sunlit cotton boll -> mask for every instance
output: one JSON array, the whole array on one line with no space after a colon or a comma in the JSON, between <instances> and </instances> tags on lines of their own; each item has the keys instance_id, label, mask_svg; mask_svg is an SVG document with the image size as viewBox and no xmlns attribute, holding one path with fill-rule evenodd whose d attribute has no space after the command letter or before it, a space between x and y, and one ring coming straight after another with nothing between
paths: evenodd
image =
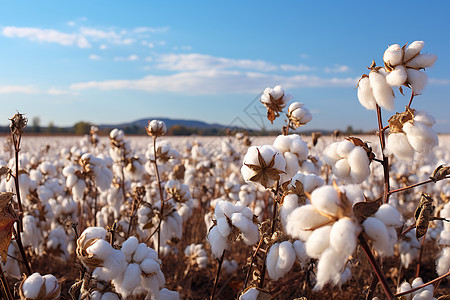
<instances>
[{"instance_id":1,"label":"sunlit cotton boll","mask_svg":"<svg viewBox=\"0 0 450 300\"><path fill-rule=\"evenodd\" d=\"M285 229L286 233L290 236L294 238L299 240L306 241L312 233L312 229L329 222L330 219L322 215L315 209L313 205L309 204L298 207L293 210L287 217Z\"/></svg>"},{"instance_id":2,"label":"sunlit cotton boll","mask_svg":"<svg viewBox=\"0 0 450 300\"><path fill-rule=\"evenodd\" d=\"M436 271L439 276L440 276L450 271L450 247L446 247L442 249L438 256L436 260Z\"/></svg>"},{"instance_id":3,"label":"sunlit cotton boll","mask_svg":"<svg viewBox=\"0 0 450 300\"><path fill-rule=\"evenodd\" d=\"M402 65L397 65L390 73L386 75L386 80L389 85L394 86L401 86L404 84L408 77L407 72L404 66Z\"/></svg>"},{"instance_id":4,"label":"sunlit cotton boll","mask_svg":"<svg viewBox=\"0 0 450 300\"><path fill-rule=\"evenodd\" d=\"M307 240L306 243L306 252L310 257L315 258L319 258L324 251L329 247L330 243L330 233L333 226L324 226L314 230Z\"/></svg>"},{"instance_id":5,"label":"sunlit cotton boll","mask_svg":"<svg viewBox=\"0 0 450 300\"><path fill-rule=\"evenodd\" d=\"M424 154L428 154L428 152L439 144L438 138L435 132L429 126L417 121L413 123L411 122L406 122L403 126L403 130L406 134L408 141L414 150L420 153Z\"/></svg>"},{"instance_id":6,"label":"sunlit cotton boll","mask_svg":"<svg viewBox=\"0 0 450 300\"><path fill-rule=\"evenodd\" d=\"M387 82L385 76L380 73L382 72L372 70L369 74L370 85L372 89L374 97L378 105L388 110L394 110L394 93L391 87Z\"/></svg>"},{"instance_id":7,"label":"sunlit cotton boll","mask_svg":"<svg viewBox=\"0 0 450 300\"><path fill-rule=\"evenodd\" d=\"M392 65L390 66L395 66L402 63L403 55L403 51L401 46L397 44L393 44L388 47L385 51L383 57L383 61L387 64Z\"/></svg>"},{"instance_id":8,"label":"sunlit cotton boll","mask_svg":"<svg viewBox=\"0 0 450 300\"><path fill-rule=\"evenodd\" d=\"M360 103L364 107L369 110L375 110L376 108L376 101L374 97L372 88L370 85L370 81L368 76L367 76L360 78L358 85L357 96Z\"/></svg>"},{"instance_id":9,"label":"sunlit cotton boll","mask_svg":"<svg viewBox=\"0 0 450 300\"><path fill-rule=\"evenodd\" d=\"M385 256L389 256L393 255L393 243L391 246L390 239L388 229L384 223L378 219L374 217L369 217L362 224L365 232L374 242L374 248L380 255Z\"/></svg>"},{"instance_id":10,"label":"sunlit cotton boll","mask_svg":"<svg viewBox=\"0 0 450 300\"><path fill-rule=\"evenodd\" d=\"M397 132L395 133L390 133L387 138L385 154L390 155L388 154L393 154L397 158L403 161L409 162L414 159L414 153L415 153L413 148L410 144L406 135L402 132Z\"/></svg>"},{"instance_id":11,"label":"sunlit cotton boll","mask_svg":"<svg viewBox=\"0 0 450 300\"><path fill-rule=\"evenodd\" d=\"M163 135L167 132L167 128L165 122L160 120L152 120L151 122L150 120L146 129L149 136L158 137Z\"/></svg>"},{"instance_id":12,"label":"sunlit cotton boll","mask_svg":"<svg viewBox=\"0 0 450 300\"><path fill-rule=\"evenodd\" d=\"M192 264L197 264L199 268L206 268L208 259L207 260L207 255L205 250L203 249L203 245L201 244L192 244L187 246L184 252L186 256L190 259Z\"/></svg>"},{"instance_id":13,"label":"sunlit cotton boll","mask_svg":"<svg viewBox=\"0 0 450 300\"><path fill-rule=\"evenodd\" d=\"M291 121L291 125L295 128L299 127L306 124L312 120L312 116L309 110L305 107L303 103L298 102L294 102L289 106L287 115L290 121Z\"/></svg>"},{"instance_id":14,"label":"sunlit cotton boll","mask_svg":"<svg viewBox=\"0 0 450 300\"><path fill-rule=\"evenodd\" d=\"M244 157L243 164L241 168L241 174L246 182L252 181L257 182L267 188L272 187L280 177L280 176L285 170L286 162L283 156L276 147L268 145L264 145L259 147L254 146L250 147ZM262 157L263 162L259 161ZM274 165L270 166L272 161Z\"/></svg>"},{"instance_id":15,"label":"sunlit cotton boll","mask_svg":"<svg viewBox=\"0 0 450 300\"><path fill-rule=\"evenodd\" d=\"M42 276L38 273L33 273L23 281L20 287L20 291L19 291L21 298L28 299L43 299L54 300L59 299L61 289L59 284L54 276L50 274Z\"/></svg>"},{"instance_id":16,"label":"sunlit cotton boll","mask_svg":"<svg viewBox=\"0 0 450 300\"><path fill-rule=\"evenodd\" d=\"M408 68L409 67L418 69L419 68L428 68L434 65L434 64L437 59L437 55L424 53L417 56L407 63Z\"/></svg>"},{"instance_id":17,"label":"sunlit cotton boll","mask_svg":"<svg viewBox=\"0 0 450 300\"><path fill-rule=\"evenodd\" d=\"M421 93L426 86L426 85L428 81L428 77L424 72L417 70L408 68L406 72L407 72L408 78L408 82L410 85L412 89L415 94Z\"/></svg>"},{"instance_id":18,"label":"sunlit cotton boll","mask_svg":"<svg viewBox=\"0 0 450 300\"><path fill-rule=\"evenodd\" d=\"M266 263L268 273L270 278L274 280L277 280L287 274L291 269L294 263L296 258L296 254L292 245L290 241L285 241L281 243L276 243L272 245L267 256Z\"/></svg>"},{"instance_id":19,"label":"sunlit cotton boll","mask_svg":"<svg viewBox=\"0 0 450 300\"><path fill-rule=\"evenodd\" d=\"M408 61L419 53L423 48L425 44L425 42L423 41L415 41L413 42L407 46L405 50L404 61Z\"/></svg>"}]
</instances>

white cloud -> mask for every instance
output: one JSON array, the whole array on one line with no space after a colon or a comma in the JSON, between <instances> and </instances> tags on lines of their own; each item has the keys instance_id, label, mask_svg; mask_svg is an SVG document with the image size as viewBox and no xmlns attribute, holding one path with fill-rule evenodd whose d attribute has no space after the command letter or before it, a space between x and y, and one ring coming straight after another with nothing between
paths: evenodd
<instances>
[{"instance_id":1,"label":"white cloud","mask_svg":"<svg viewBox=\"0 0 450 300\"><path fill-rule=\"evenodd\" d=\"M89 54L89 59L94 60L100 60L103 58L100 56L95 54L91 54L90 56Z\"/></svg>"},{"instance_id":2,"label":"white cloud","mask_svg":"<svg viewBox=\"0 0 450 300\"><path fill-rule=\"evenodd\" d=\"M85 27L81 27L80 29L80 33L84 36L90 37L94 39L120 39L122 35L120 35L115 32L111 30L109 31L105 31L92 28Z\"/></svg>"},{"instance_id":3,"label":"white cloud","mask_svg":"<svg viewBox=\"0 0 450 300\"><path fill-rule=\"evenodd\" d=\"M76 46L80 48L90 48L91 46L87 39L83 36L78 34L71 34L65 33L52 29L42 29L38 28L24 27L7 26L3 28L2 33L5 37L14 38L25 38L31 41L55 43L65 46Z\"/></svg>"},{"instance_id":4,"label":"white cloud","mask_svg":"<svg viewBox=\"0 0 450 300\"><path fill-rule=\"evenodd\" d=\"M32 86L21 86L13 85L9 85L7 86L0 86L0 94L13 94L17 93L26 94L35 94L39 93L39 91L36 87Z\"/></svg>"},{"instance_id":5,"label":"white cloud","mask_svg":"<svg viewBox=\"0 0 450 300\"><path fill-rule=\"evenodd\" d=\"M274 65L261 60L235 59L232 59L201 54L191 53L193 54L165 54L158 57L157 67L161 69L179 71L209 70L214 69L234 69L234 68L265 71L272 71L278 68Z\"/></svg>"},{"instance_id":6,"label":"white cloud","mask_svg":"<svg viewBox=\"0 0 450 300\"><path fill-rule=\"evenodd\" d=\"M315 76L300 75L288 77L262 73L221 70L212 70L181 72L173 75L161 76L150 75L136 80L130 80L126 79L122 80L95 81L75 83L69 87L73 90L80 90L95 89L107 91L116 90L140 90L150 92L169 92L193 94L242 93L254 93L263 90L265 87L280 84L284 87L289 89L305 87L350 87L356 85L357 78L334 78L328 79Z\"/></svg>"},{"instance_id":7,"label":"white cloud","mask_svg":"<svg viewBox=\"0 0 450 300\"><path fill-rule=\"evenodd\" d=\"M99 49L101 50L105 50L109 47L105 44L103 44L99 46Z\"/></svg>"},{"instance_id":8,"label":"white cloud","mask_svg":"<svg viewBox=\"0 0 450 300\"><path fill-rule=\"evenodd\" d=\"M47 90L47 94L55 96L65 95L74 94L72 91L60 90L53 87Z\"/></svg>"},{"instance_id":9,"label":"white cloud","mask_svg":"<svg viewBox=\"0 0 450 300\"><path fill-rule=\"evenodd\" d=\"M307 66L302 64L297 64L299 65L281 65L280 68L285 71L289 71L302 72L312 71L316 69L317 68Z\"/></svg>"},{"instance_id":10,"label":"white cloud","mask_svg":"<svg viewBox=\"0 0 450 300\"><path fill-rule=\"evenodd\" d=\"M332 67L327 67L323 70L327 73L338 73L347 72L351 69L348 66L344 65L339 65L337 64Z\"/></svg>"},{"instance_id":11,"label":"white cloud","mask_svg":"<svg viewBox=\"0 0 450 300\"><path fill-rule=\"evenodd\" d=\"M134 33L160 33L167 32L169 29L169 27L165 26L167 27L138 27L133 30Z\"/></svg>"},{"instance_id":12,"label":"white cloud","mask_svg":"<svg viewBox=\"0 0 450 300\"><path fill-rule=\"evenodd\" d=\"M114 60L117 61L135 61L139 59L139 56L134 54L133 54L126 57L115 57Z\"/></svg>"},{"instance_id":13,"label":"white cloud","mask_svg":"<svg viewBox=\"0 0 450 300\"><path fill-rule=\"evenodd\" d=\"M430 84L435 85L450 85L450 79L442 79L430 78L429 81Z\"/></svg>"}]
</instances>

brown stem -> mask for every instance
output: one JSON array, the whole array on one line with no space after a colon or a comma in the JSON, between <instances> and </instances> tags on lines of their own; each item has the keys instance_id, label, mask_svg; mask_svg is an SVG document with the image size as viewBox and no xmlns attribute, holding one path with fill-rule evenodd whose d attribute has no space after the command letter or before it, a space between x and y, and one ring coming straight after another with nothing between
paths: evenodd
<instances>
[{"instance_id":1,"label":"brown stem","mask_svg":"<svg viewBox=\"0 0 450 300\"><path fill-rule=\"evenodd\" d=\"M379 131L379 135L381 150L383 161L382 166L383 164L384 180L384 203L388 203L389 201L389 193L390 189L389 178L389 165L388 158L384 153L384 152L386 145L385 140L384 129L382 123L382 119L381 110L380 106L376 105Z\"/></svg>"},{"instance_id":2,"label":"brown stem","mask_svg":"<svg viewBox=\"0 0 450 300\"><path fill-rule=\"evenodd\" d=\"M13 229L13 233L15 237L17 244L23 260L23 262L27 271L27 275L30 276L32 273L32 271L28 260L26 256L21 238L21 234L14 229L14 226Z\"/></svg>"},{"instance_id":3,"label":"brown stem","mask_svg":"<svg viewBox=\"0 0 450 300\"><path fill-rule=\"evenodd\" d=\"M358 237L360 244L370 263L381 284L386 295L387 299L392 300L393 296L392 292L389 287L386 279L379 266L368 245L367 242L364 237L360 234Z\"/></svg>"},{"instance_id":4,"label":"brown stem","mask_svg":"<svg viewBox=\"0 0 450 300\"><path fill-rule=\"evenodd\" d=\"M15 151L15 174L14 178L16 194L18 204L19 212L19 217L18 228L19 232L23 232L23 224L22 220L24 212L23 209L21 201L20 191L19 186L19 159L20 145L21 135L20 135L18 140L16 140L15 135L11 133L12 138L13 136L13 140Z\"/></svg>"},{"instance_id":5,"label":"brown stem","mask_svg":"<svg viewBox=\"0 0 450 300\"><path fill-rule=\"evenodd\" d=\"M400 234L398 238L400 238L405 235L410 231L416 227L416 223L414 223L412 224Z\"/></svg>"},{"instance_id":6,"label":"brown stem","mask_svg":"<svg viewBox=\"0 0 450 300\"><path fill-rule=\"evenodd\" d=\"M215 292L217 288L219 276L223 261L225 253L225 249L219 261L219 264L217 270L216 277L215 277L213 289L210 298L210 300L213 300L214 298Z\"/></svg>"},{"instance_id":7,"label":"brown stem","mask_svg":"<svg viewBox=\"0 0 450 300\"><path fill-rule=\"evenodd\" d=\"M248 282L252 269L253 264L255 259L256 259L257 255L258 252L262 244L264 236L262 234L259 241L259 242L254 252L253 252L250 264L249 269L246 276L244 283L244 289L243 287L244 291L247 286Z\"/></svg>"},{"instance_id":8,"label":"brown stem","mask_svg":"<svg viewBox=\"0 0 450 300\"><path fill-rule=\"evenodd\" d=\"M414 91L412 88L411 92L411 96L408 104L407 106L409 109L411 105L414 97L415 96Z\"/></svg>"},{"instance_id":9,"label":"brown stem","mask_svg":"<svg viewBox=\"0 0 450 300\"><path fill-rule=\"evenodd\" d=\"M138 198L139 197L135 196L133 198L132 210L130 218L130 221L128 229L126 239L127 237L127 240L130 235L131 230L133 221L134 218L137 210L137 207L140 205L136 202L138 202Z\"/></svg>"},{"instance_id":10,"label":"brown stem","mask_svg":"<svg viewBox=\"0 0 450 300\"><path fill-rule=\"evenodd\" d=\"M395 193L403 191L419 186L429 183L434 182L432 179L431 179L418 183L405 187L389 191L388 193L389 195Z\"/></svg>"},{"instance_id":11,"label":"brown stem","mask_svg":"<svg viewBox=\"0 0 450 300\"><path fill-rule=\"evenodd\" d=\"M160 238L161 234L160 233L161 225L164 215L164 201L160 178L157 163L156 142L156 138L157 137L153 136L153 142L154 158L153 162L155 170L157 183L158 183L158 186L160 197L161 206L160 211L160 218L158 228L157 243L158 247L157 251L158 253L158 257L160 257Z\"/></svg>"},{"instance_id":12,"label":"brown stem","mask_svg":"<svg viewBox=\"0 0 450 300\"><path fill-rule=\"evenodd\" d=\"M1 282L2 282L3 289L8 300L12 300L14 299L10 290L9 285L7 279L5 275L2 267L0 263L1 278Z\"/></svg>"},{"instance_id":13,"label":"brown stem","mask_svg":"<svg viewBox=\"0 0 450 300\"><path fill-rule=\"evenodd\" d=\"M444 278L448 276L450 276L450 271L443 275L436 278L422 285L407 291L395 294L395 295L393 296L398 297L414 292L427 286L436 282L438 282L442 280Z\"/></svg>"},{"instance_id":14,"label":"brown stem","mask_svg":"<svg viewBox=\"0 0 450 300\"><path fill-rule=\"evenodd\" d=\"M375 291L376 287L378 283L379 282L378 277L373 275L372 278L371 283L369 287L369 289L365 298L365 300L369 300L373 299L373 295Z\"/></svg>"},{"instance_id":15,"label":"brown stem","mask_svg":"<svg viewBox=\"0 0 450 300\"><path fill-rule=\"evenodd\" d=\"M416 267L416 274L415 278L419 277L420 271L421 262L423 251L424 246L426 238L426 233L428 232L425 232L425 233L422 238L423 238L421 244L418 260Z\"/></svg>"}]
</instances>

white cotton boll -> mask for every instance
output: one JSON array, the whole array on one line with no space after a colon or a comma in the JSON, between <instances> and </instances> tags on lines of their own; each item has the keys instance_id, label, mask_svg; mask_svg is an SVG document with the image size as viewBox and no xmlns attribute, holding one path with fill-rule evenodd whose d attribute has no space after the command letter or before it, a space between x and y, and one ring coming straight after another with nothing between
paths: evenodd
<instances>
[{"instance_id":1,"label":"white cotton boll","mask_svg":"<svg viewBox=\"0 0 450 300\"><path fill-rule=\"evenodd\" d=\"M403 55L403 51L401 46L397 44L393 44L388 47L385 51L383 57L383 61L388 64L392 66L398 65L398 64L402 63Z\"/></svg>"},{"instance_id":2,"label":"white cotton boll","mask_svg":"<svg viewBox=\"0 0 450 300\"><path fill-rule=\"evenodd\" d=\"M425 290L415 295L412 300L434 300L438 298L433 297L433 291Z\"/></svg>"},{"instance_id":3,"label":"white cotton boll","mask_svg":"<svg viewBox=\"0 0 450 300\"><path fill-rule=\"evenodd\" d=\"M231 228L228 223L228 220L224 217L222 218L217 219L217 227L219 232L222 236L226 238L231 232L232 229Z\"/></svg>"},{"instance_id":4,"label":"white cotton boll","mask_svg":"<svg viewBox=\"0 0 450 300\"><path fill-rule=\"evenodd\" d=\"M331 216L337 216L341 209L338 193L334 187L329 185L328 185L317 188L311 194L311 203L315 209L321 212Z\"/></svg>"},{"instance_id":5,"label":"white cotton boll","mask_svg":"<svg viewBox=\"0 0 450 300\"><path fill-rule=\"evenodd\" d=\"M273 144L273 146L274 146L279 149L282 153L289 151L291 142L291 140L289 136L282 135L278 135Z\"/></svg>"},{"instance_id":6,"label":"white cotton boll","mask_svg":"<svg viewBox=\"0 0 450 300\"><path fill-rule=\"evenodd\" d=\"M374 97L378 105L388 110L394 110L394 95L393 91L391 87L387 82L385 77L381 73L372 70L369 74L370 85L372 89Z\"/></svg>"},{"instance_id":7,"label":"white cotton boll","mask_svg":"<svg viewBox=\"0 0 450 300\"><path fill-rule=\"evenodd\" d=\"M125 269L127 265L124 254L119 250L113 249L112 253L103 263L103 267L98 267L94 269L93 273L93 277L97 278L97 279L105 281L109 281L115 278L120 274L122 274Z\"/></svg>"},{"instance_id":8,"label":"white cotton boll","mask_svg":"<svg viewBox=\"0 0 450 300\"><path fill-rule=\"evenodd\" d=\"M244 243L248 245L252 245L259 241L259 233L257 225L256 225L250 221L248 226L247 231L243 232L243 234L242 238Z\"/></svg>"},{"instance_id":9,"label":"white cotton boll","mask_svg":"<svg viewBox=\"0 0 450 300\"><path fill-rule=\"evenodd\" d=\"M375 110L376 108L376 103L370 83L369 77L365 77L361 78L358 85L357 96L359 101L362 106L369 110Z\"/></svg>"},{"instance_id":10,"label":"white cotton boll","mask_svg":"<svg viewBox=\"0 0 450 300\"><path fill-rule=\"evenodd\" d=\"M309 174L305 176L303 182L304 191L308 193L311 193L317 188L324 185L325 183L323 179L318 176L314 174Z\"/></svg>"},{"instance_id":11,"label":"white cotton boll","mask_svg":"<svg viewBox=\"0 0 450 300\"><path fill-rule=\"evenodd\" d=\"M330 243L331 247L333 247L336 252L340 252L347 255L351 255L355 249L357 244L357 236L362 229L349 218L341 218L338 222L334 223L331 229L330 234Z\"/></svg>"},{"instance_id":12,"label":"white cotton boll","mask_svg":"<svg viewBox=\"0 0 450 300\"><path fill-rule=\"evenodd\" d=\"M421 54L419 55L407 63L407 66L414 68L427 68L433 66L435 62L437 59L437 55L433 54Z\"/></svg>"},{"instance_id":13,"label":"white cotton boll","mask_svg":"<svg viewBox=\"0 0 450 300\"><path fill-rule=\"evenodd\" d=\"M81 236L85 235L85 239L87 242L87 240L95 238L104 239L106 238L107 231L104 228L100 227L89 227L85 229L81 235Z\"/></svg>"},{"instance_id":14,"label":"white cotton boll","mask_svg":"<svg viewBox=\"0 0 450 300\"><path fill-rule=\"evenodd\" d=\"M299 138L297 138L292 141L289 148L289 151L293 153L298 157L298 161L301 161L299 162L306 160L309 154L309 150L307 145L304 141Z\"/></svg>"},{"instance_id":15,"label":"white cotton boll","mask_svg":"<svg viewBox=\"0 0 450 300\"><path fill-rule=\"evenodd\" d=\"M338 160L332 168L332 173L338 178L345 180L350 174L350 166L347 159L345 158Z\"/></svg>"},{"instance_id":16,"label":"white cotton boll","mask_svg":"<svg viewBox=\"0 0 450 300\"><path fill-rule=\"evenodd\" d=\"M299 240L305 241L312 233L311 229L324 224L330 220L330 219L318 213L315 209L311 204L307 204L299 207L293 210L291 214L288 215L287 220L287 224L285 229L287 234L294 238L301 239Z\"/></svg>"},{"instance_id":17,"label":"white cotton boll","mask_svg":"<svg viewBox=\"0 0 450 300\"><path fill-rule=\"evenodd\" d=\"M411 284L411 288L413 289L423 285L424 283L421 277L416 277ZM424 291L428 291L433 292L433 285L427 285L427 286L415 292L413 292L413 296L419 294Z\"/></svg>"},{"instance_id":18,"label":"white cotton boll","mask_svg":"<svg viewBox=\"0 0 450 300\"><path fill-rule=\"evenodd\" d=\"M114 293L110 292L107 292L102 295L101 300L118 300L120 299L118 295Z\"/></svg>"},{"instance_id":19,"label":"white cotton boll","mask_svg":"<svg viewBox=\"0 0 450 300\"><path fill-rule=\"evenodd\" d=\"M54 275L50 274L46 274L48 275L44 275L43 278L45 280L46 294L48 295L53 293L56 292L59 286L57 278Z\"/></svg>"},{"instance_id":20,"label":"white cotton boll","mask_svg":"<svg viewBox=\"0 0 450 300\"><path fill-rule=\"evenodd\" d=\"M448 231L444 228L444 230L440 232L439 237L438 244L441 245L446 245L450 246L450 232ZM446 221L444 224L444 226L446 222L447 223Z\"/></svg>"},{"instance_id":21,"label":"white cotton boll","mask_svg":"<svg viewBox=\"0 0 450 300\"><path fill-rule=\"evenodd\" d=\"M231 203L227 201L221 200L217 202L215 206L215 216L217 219L222 218L224 218L226 214L226 216L230 217L233 212L234 214L236 207Z\"/></svg>"},{"instance_id":22,"label":"white cotton boll","mask_svg":"<svg viewBox=\"0 0 450 300\"><path fill-rule=\"evenodd\" d=\"M141 270L138 264L134 263L130 264L129 264L124 273L123 278L122 284L122 288L130 293L140 284L141 280L140 281Z\"/></svg>"},{"instance_id":23,"label":"white cotton boll","mask_svg":"<svg viewBox=\"0 0 450 300\"><path fill-rule=\"evenodd\" d=\"M239 300L257 300L259 295L259 291L255 288L251 288L247 290L246 290L244 294L240 295Z\"/></svg>"},{"instance_id":24,"label":"white cotton boll","mask_svg":"<svg viewBox=\"0 0 450 300\"><path fill-rule=\"evenodd\" d=\"M420 52L423 48L425 44L425 42L423 41L413 41L405 50L404 61L408 61L409 60Z\"/></svg>"},{"instance_id":25,"label":"white cotton boll","mask_svg":"<svg viewBox=\"0 0 450 300\"><path fill-rule=\"evenodd\" d=\"M367 153L362 147L355 147L351 152L348 157L348 162L351 169L350 174L353 183L358 184L362 183L370 174L370 170L369 166L370 162L368 158Z\"/></svg>"},{"instance_id":26,"label":"white cotton boll","mask_svg":"<svg viewBox=\"0 0 450 300\"><path fill-rule=\"evenodd\" d=\"M224 250L229 248L229 246L226 239L220 234L218 229L215 225L210 231L207 237L207 239L210 244L212 253L213 253L215 257L221 257L222 254Z\"/></svg>"},{"instance_id":27,"label":"white cotton boll","mask_svg":"<svg viewBox=\"0 0 450 300\"><path fill-rule=\"evenodd\" d=\"M323 226L313 231L313 233L311 234L306 242L306 252L310 257L315 258L319 258L322 253L330 244L330 234L332 226Z\"/></svg>"},{"instance_id":28,"label":"white cotton boll","mask_svg":"<svg viewBox=\"0 0 450 300\"><path fill-rule=\"evenodd\" d=\"M381 221L374 217L369 217L362 223L364 230L369 237L375 241L373 245L375 250L382 256L389 256L393 255L393 247L395 242L396 236L393 236L393 233L395 233L395 229L391 228L394 232L390 231Z\"/></svg>"},{"instance_id":29,"label":"white cotton boll","mask_svg":"<svg viewBox=\"0 0 450 300\"><path fill-rule=\"evenodd\" d=\"M286 164L286 168L285 173L286 171L286 176L288 179L289 180L291 178L298 172L299 166L298 160L296 155L291 153L292 152L285 152L284 157L285 155Z\"/></svg>"},{"instance_id":30,"label":"white cotton boll","mask_svg":"<svg viewBox=\"0 0 450 300\"><path fill-rule=\"evenodd\" d=\"M128 258L129 255L131 259L131 255L135 252L137 248L139 243L137 238L135 236L131 236L124 242L123 242L121 250Z\"/></svg>"},{"instance_id":31,"label":"white cotton boll","mask_svg":"<svg viewBox=\"0 0 450 300\"><path fill-rule=\"evenodd\" d=\"M72 190L74 200L82 200L83 198L84 191L86 187L86 185L85 181L81 180L77 180L75 184L73 185Z\"/></svg>"},{"instance_id":32,"label":"white cotton boll","mask_svg":"<svg viewBox=\"0 0 450 300\"><path fill-rule=\"evenodd\" d=\"M401 215L392 205L388 204L382 204L378 209L374 216L375 217L381 221L387 226L394 227L399 227L403 225L403 221Z\"/></svg>"},{"instance_id":33,"label":"white cotton boll","mask_svg":"<svg viewBox=\"0 0 450 300\"><path fill-rule=\"evenodd\" d=\"M418 152L423 154L427 154L432 148L437 147L439 143L438 138L435 132L431 128L420 122L414 122L414 124L410 122L406 122L403 127L403 130L406 134L408 141L413 148Z\"/></svg>"},{"instance_id":34,"label":"white cotton boll","mask_svg":"<svg viewBox=\"0 0 450 300\"><path fill-rule=\"evenodd\" d=\"M150 251L150 250L145 243L140 243L137 247L133 257L133 260L138 263L141 263L147 256Z\"/></svg>"},{"instance_id":35,"label":"white cotton boll","mask_svg":"<svg viewBox=\"0 0 450 300\"><path fill-rule=\"evenodd\" d=\"M446 273L450 270L450 247L445 247L439 254L437 259L436 262L436 271L439 276L440 276Z\"/></svg>"},{"instance_id":36,"label":"white cotton boll","mask_svg":"<svg viewBox=\"0 0 450 300\"><path fill-rule=\"evenodd\" d=\"M407 162L411 162L414 158L414 153L415 153L413 148L410 144L407 137L405 133L390 133L387 138L386 151L386 155L393 154L397 158L403 161Z\"/></svg>"},{"instance_id":37,"label":"white cotton boll","mask_svg":"<svg viewBox=\"0 0 450 300\"><path fill-rule=\"evenodd\" d=\"M104 260L112 253L113 249L111 245L106 241L102 239L100 239L96 241L96 242L86 249L87 252L93 254L100 259Z\"/></svg>"},{"instance_id":38,"label":"white cotton boll","mask_svg":"<svg viewBox=\"0 0 450 300\"><path fill-rule=\"evenodd\" d=\"M41 288L44 283L44 278L38 273L34 273L28 277L24 282L22 286L22 290L25 297L31 299L36 299L38 295Z\"/></svg>"},{"instance_id":39,"label":"white cotton boll","mask_svg":"<svg viewBox=\"0 0 450 300\"><path fill-rule=\"evenodd\" d=\"M316 291L321 290L325 285L326 283L331 281L335 283L335 284L339 282L341 278L341 273L347 261L348 257L340 253L335 251L333 247L328 247L322 254L319 260L317 267L317 282L313 289Z\"/></svg>"},{"instance_id":40,"label":"white cotton boll","mask_svg":"<svg viewBox=\"0 0 450 300\"><path fill-rule=\"evenodd\" d=\"M405 281L397 288L397 292L400 293L405 292L411 290L411 285L406 281ZM411 294L407 294L404 296L406 299L407 300L411 300L412 296Z\"/></svg>"},{"instance_id":41,"label":"white cotton boll","mask_svg":"<svg viewBox=\"0 0 450 300\"><path fill-rule=\"evenodd\" d=\"M386 80L389 85L392 86L402 86L405 82L407 79L407 73L405 67L402 65L398 65L386 76Z\"/></svg>"},{"instance_id":42,"label":"white cotton boll","mask_svg":"<svg viewBox=\"0 0 450 300\"><path fill-rule=\"evenodd\" d=\"M425 72L413 69L407 69L408 81L414 93L417 94L422 92L426 85L428 80L428 76L425 73Z\"/></svg>"},{"instance_id":43,"label":"white cotton boll","mask_svg":"<svg viewBox=\"0 0 450 300\"><path fill-rule=\"evenodd\" d=\"M223 263L222 267L225 273L225 274L230 275L234 273L238 270L238 265L236 261L234 260L228 261L230 260L224 260Z\"/></svg>"},{"instance_id":44,"label":"white cotton boll","mask_svg":"<svg viewBox=\"0 0 450 300\"><path fill-rule=\"evenodd\" d=\"M296 254L297 259L299 260L302 266L307 262L309 261L309 257L306 252L306 248L305 243L299 240L297 240L293 243L293 247Z\"/></svg>"},{"instance_id":45,"label":"white cotton boll","mask_svg":"<svg viewBox=\"0 0 450 300\"><path fill-rule=\"evenodd\" d=\"M284 274L283 274L279 277L283 277L287 272L289 272L292 267L294 263L296 258L296 254L293 247L291 242L287 241L281 242L278 251L278 258L277 267L281 270L282 270Z\"/></svg>"},{"instance_id":46,"label":"white cotton boll","mask_svg":"<svg viewBox=\"0 0 450 300\"><path fill-rule=\"evenodd\" d=\"M274 243L270 248L266 258L266 265L269 276L271 279L276 280L280 277L277 276L277 265L279 250L279 243Z\"/></svg>"},{"instance_id":47,"label":"white cotton boll","mask_svg":"<svg viewBox=\"0 0 450 300\"><path fill-rule=\"evenodd\" d=\"M160 268L160 264L154 260L152 259L145 259L141 262L140 267L141 269L144 273L149 274L156 273Z\"/></svg>"},{"instance_id":48,"label":"white cotton boll","mask_svg":"<svg viewBox=\"0 0 450 300\"><path fill-rule=\"evenodd\" d=\"M351 142L347 140L343 140L345 141L339 142L339 143L336 150L338 155L342 158L347 157L350 153L356 146Z\"/></svg>"},{"instance_id":49,"label":"white cotton boll","mask_svg":"<svg viewBox=\"0 0 450 300\"><path fill-rule=\"evenodd\" d=\"M335 142L326 147L323 153L324 157L323 158L326 164L330 165L334 165L337 161L341 159L342 157L338 154L337 149L340 145L340 142Z\"/></svg>"},{"instance_id":50,"label":"white cotton boll","mask_svg":"<svg viewBox=\"0 0 450 300\"><path fill-rule=\"evenodd\" d=\"M165 288L164 288L159 291L159 296L161 300L180 300L180 296L178 292L174 291L171 291Z\"/></svg>"},{"instance_id":51,"label":"white cotton boll","mask_svg":"<svg viewBox=\"0 0 450 300\"><path fill-rule=\"evenodd\" d=\"M244 232L248 231L248 228L251 222L248 218L246 218L240 213L233 213L231 217L232 224L236 227L241 231Z\"/></svg>"},{"instance_id":52,"label":"white cotton boll","mask_svg":"<svg viewBox=\"0 0 450 300\"><path fill-rule=\"evenodd\" d=\"M422 123L430 127L432 127L436 122L435 118L424 111L423 110L419 111L417 109L414 113L414 121L417 121Z\"/></svg>"}]
</instances>

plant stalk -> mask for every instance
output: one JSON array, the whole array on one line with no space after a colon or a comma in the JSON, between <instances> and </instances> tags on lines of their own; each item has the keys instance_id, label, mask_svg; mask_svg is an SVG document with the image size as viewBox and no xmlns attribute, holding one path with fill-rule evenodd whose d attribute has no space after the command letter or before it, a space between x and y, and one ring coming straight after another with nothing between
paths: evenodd
<instances>
[{"instance_id":1,"label":"plant stalk","mask_svg":"<svg viewBox=\"0 0 450 300\"><path fill-rule=\"evenodd\" d=\"M157 243L158 247L157 251L158 253L158 257L160 257L160 246L161 236L160 232L162 220L163 220L164 212L164 199L161 184L158 168L157 163L156 142L156 138L157 137L153 136L153 142L154 158L153 162L155 170L156 178L158 185L158 186L160 197L161 206L160 211L160 218L158 228Z\"/></svg>"},{"instance_id":2,"label":"plant stalk","mask_svg":"<svg viewBox=\"0 0 450 300\"><path fill-rule=\"evenodd\" d=\"M384 130L385 130L382 124L382 118L381 109L379 105L376 105L377 113L378 124L379 132L378 131L380 142L382 158L383 162L382 161L384 176L384 203L388 203L389 201L389 193L390 189L389 178L389 165L388 158L385 154L384 151L386 146L385 139Z\"/></svg>"},{"instance_id":3,"label":"plant stalk","mask_svg":"<svg viewBox=\"0 0 450 300\"><path fill-rule=\"evenodd\" d=\"M214 298L215 292L217 288L220 273L226 250L224 250L222 255L219 261L219 264L217 270L216 277L215 277L213 289L210 298L210 300L213 300Z\"/></svg>"}]
</instances>

